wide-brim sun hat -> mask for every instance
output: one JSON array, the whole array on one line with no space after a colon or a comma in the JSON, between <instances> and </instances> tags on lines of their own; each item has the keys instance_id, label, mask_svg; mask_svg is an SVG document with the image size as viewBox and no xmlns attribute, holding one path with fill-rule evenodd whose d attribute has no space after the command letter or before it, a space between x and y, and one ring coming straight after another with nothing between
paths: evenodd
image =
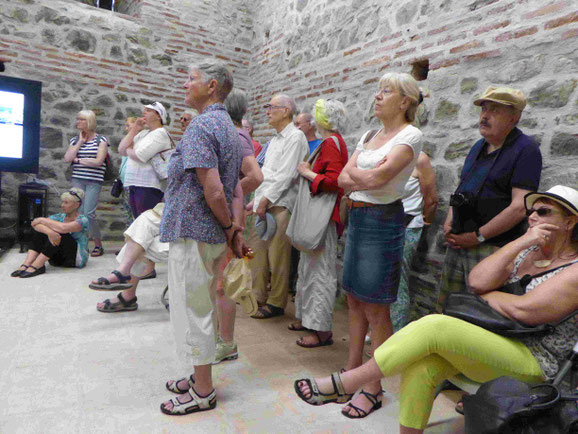
<instances>
[{"instance_id":1,"label":"wide-brim sun hat","mask_svg":"<svg viewBox=\"0 0 578 434\"><path fill-rule=\"evenodd\" d=\"M255 222L255 230L257 234L261 239L265 241L269 240L273 237L275 233L277 228L276 221L274 217L271 213L267 212L265 215L265 218L258 216Z\"/></svg>"},{"instance_id":2,"label":"wide-brim sun hat","mask_svg":"<svg viewBox=\"0 0 578 434\"><path fill-rule=\"evenodd\" d=\"M536 201L542 198L546 198L554 201L561 206L569 210L573 215L578 215L578 191L572 188L560 185L556 185L545 192L533 192L526 194L524 198L526 209L531 209Z\"/></svg>"}]
</instances>

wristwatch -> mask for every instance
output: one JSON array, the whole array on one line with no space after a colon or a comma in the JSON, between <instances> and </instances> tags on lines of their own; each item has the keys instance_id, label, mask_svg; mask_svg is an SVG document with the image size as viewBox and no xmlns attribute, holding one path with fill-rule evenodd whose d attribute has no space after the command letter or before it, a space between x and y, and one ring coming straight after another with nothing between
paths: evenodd
<instances>
[{"instance_id":1,"label":"wristwatch","mask_svg":"<svg viewBox=\"0 0 578 434\"><path fill-rule=\"evenodd\" d=\"M480 233L479 229L480 228L476 229L475 234L480 244L484 242L486 240L484 236Z\"/></svg>"}]
</instances>

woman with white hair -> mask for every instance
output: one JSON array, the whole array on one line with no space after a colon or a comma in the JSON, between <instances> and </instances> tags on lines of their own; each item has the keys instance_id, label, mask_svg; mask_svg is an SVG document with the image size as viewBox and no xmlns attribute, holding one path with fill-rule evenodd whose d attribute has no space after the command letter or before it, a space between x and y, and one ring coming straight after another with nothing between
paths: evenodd
<instances>
[{"instance_id":1,"label":"woman with white hair","mask_svg":"<svg viewBox=\"0 0 578 434\"><path fill-rule=\"evenodd\" d=\"M64 156L65 161L72 164L72 187L83 189L84 197L79 213L87 216L90 230L90 237L94 240L95 246L90 256L100 256L104 254L99 225L95 215L106 168L106 160L109 144L107 138L96 133L96 114L91 110L82 110L76 116L76 126L79 131L78 135L70 140L70 144Z\"/></svg>"},{"instance_id":2,"label":"woman with white hair","mask_svg":"<svg viewBox=\"0 0 578 434\"><path fill-rule=\"evenodd\" d=\"M313 165L308 162L301 162L297 168L300 175L310 181L310 190L313 195L337 193L337 197L327 231L323 249L312 251L302 251L300 257L295 302L297 322L290 325L289 329L295 331L307 331L312 332L296 341L297 345L306 348L313 348L332 344L332 324L333 308L337 291L337 275L336 271L337 251L337 239L343 232L344 228L339 215L339 207L344 190L338 186L338 177L348 161L348 152L346 143L340 133L345 128L346 118L344 105L340 101L318 99L315 105L314 114L317 128L323 140L312 156Z\"/></svg>"},{"instance_id":3,"label":"woman with white hair","mask_svg":"<svg viewBox=\"0 0 578 434\"><path fill-rule=\"evenodd\" d=\"M374 350L393 334L392 322L390 316L390 304L396 301L403 257L404 237L404 209L402 203L406 184L415 166L422 147L422 133L412 125L419 104L420 92L416 81L408 74L391 72L381 77L375 99L374 113L384 126L378 131L369 131L361 138L354 153L339 177L339 186L349 193L350 218L344 257L343 287L347 294L349 310L349 355L345 370L351 370L361 365L365 336L369 326L372 346ZM367 384L343 409L343 415L350 418L362 418L381 406L383 391L378 380Z\"/></svg>"},{"instance_id":4,"label":"woman with white hair","mask_svg":"<svg viewBox=\"0 0 578 434\"><path fill-rule=\"evenodd\" d=\"M47 218L43 217L36 218L32 221L33 235L31 246L27 253L24 263L16 270L11 273L11 277L29 278L45 273L46 269L45 264L48 260L52 266L73 267L83 268L88 260L88 231L89 223L87 217L78 213L85 195L83 190L79 188L72 188L61 195L61 213L55 214Z\"/></svg>"}]
</instances>

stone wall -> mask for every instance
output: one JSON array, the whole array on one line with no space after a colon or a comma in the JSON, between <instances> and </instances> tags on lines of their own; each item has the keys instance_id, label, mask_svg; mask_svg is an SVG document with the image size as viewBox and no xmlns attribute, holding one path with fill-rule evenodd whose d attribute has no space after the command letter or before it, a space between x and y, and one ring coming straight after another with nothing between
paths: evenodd
<instances>
[{"instance_id":1,"label":"stone wall","mask_svg":"<svg viewBox=\"0 0 578 434\"><path fill-rule=\"evenodd\" d=\"M380 75L389 70L410 72L414 62L429 63L428 79L420 83L431 95L425 100L426 110L422 127L426 143L425 150L433 158L441 200L435 223L423 238L416 261L413 286L418 296L417 305L420 313L428 311L436 298L435 288L444 254L440 226L445 218L449 194L455 189L465 155L479 135L477 128L479 109L472 105L473 99L492 83L521 88L530 100L521 122L521 128L538 139L545 159L541 185L545 189L559 183L576 187L578 183L578 94L576 90L578 65L578 17L575 2L532 0L410 0L402 2L390 0L337 0L329 1L294 0L285 2L261 1L255 12L255 40L249 74L254 80L252 114L256 121L256 133L260 141L265 141L273 132L266 124L263 107L275 92L285 92L295 97L301 110L310 110L317 98L337 98L346 105L350 119L350 127L345 137L351 151L363 132L377 124L372 117L372 103Z\"/></svg>"},{"instance_id":2,"label":"stone wall","mask_svg":"<svg viewBox=\"0 0 578 434\"><path fill-rule=\"evenodd\" d=\"M7 62L5 75L41 81L43 85L40 166L39 178L62 190L70 186L64 175L67 165L62 159L69 139L76 134L74 123L76 113L82 109L92 109L97 113L98 132L107 136L112 146L111 153L118 164L116 148L124 133L125 117L141 114L143 104L158 100L167 107L170 120L176 120L185 108L183 87L188 64L208 57L221 59L230 65L239 87L246 88L248 84L249 49L252 36L252 19L244 1L167 0L160 2L146 2L139 0L126 0L118 4L131 15L99 9L75 0L11 0L0 4L0 60ZM0 209L0 227L9 226L16 218L17 185L27 179L24 174L2 173L2 205ZM109 194L109 187L104 187L101 195L102 205L99 214L106 238L119 237L124 226L119 208ZM49 204L50 213L56 211L60 202L55 191L51 189ZM172 121L168 128L178 139L180 123ZM12 235L11 231L1 231L0 237Z\"/></svg>"},{"instance_id":3,"label":"stone wall","mask_svg":"<svg viewBox=\"0 0 578 434\"><path fill-rule=\"evenodd\" d=\"M257 139L264 142L272 136L262 107L276 91L294 95L301 110L310 110L317 97L336 98L346 103L351 124L345 136L351 150L364 131L378 124L372 117L372 102L380 75L389 70L410 71L413 63L428 64L429 76L420 84L429 91L422 123L427 149L436 169L441 202L436 221L422 241L414 285L422 295L417 304L425 309L431 304L443 254L439 227L444 218L450 192L455 188L464 157L476 138L478 110L471 101L490 84L504 84L522 89L530 99L521 123L522 129L540 141L544 158L543 189L558 183L574 186L578 185L577 107L578 33L576 3L568 0L411 0L400 2L389 0L289 0L285 1L245 0L166 0L162 1L124 0L127 15L100 10L75 0L11 0L0 5L0 59L8 60L6 75L43 81L41 178L52 182L60 189L67 187L62 158L68 138L74 134L73 115L81 108L93 108L99 113L99 131L109 136L115 146L121 138L124 117L139 113L144 102L158 99L166 105L173 120L184 110L182 85L188 63L208 57L220 58L232 66L237 85L249 91ZM4 173L0 227L14 221L14 208L16 187L26 176ZM100 214L108 237L118 236L122 224L113 221L121 219L106 190ZM53 193L50 204L52 212L58 203ZM171 131L178 136L178 125L170 124Z\"/></svg>"}]
</instances>

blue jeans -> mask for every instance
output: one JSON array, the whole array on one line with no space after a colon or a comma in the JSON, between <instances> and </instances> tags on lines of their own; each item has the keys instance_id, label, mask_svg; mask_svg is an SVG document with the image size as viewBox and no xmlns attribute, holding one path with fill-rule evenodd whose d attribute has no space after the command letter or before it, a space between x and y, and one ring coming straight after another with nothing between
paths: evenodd
<instances>
[{"instance_id":1,"label":"blue jeans","mask_svg":"<svg viewBox=\"0 0 578 434\"><path fill-rule=\"evenodd\" d=\"M101 240L101 235L97 219L96 218L96 210L99 200L99 195L101 190L102 184L101 182L74 178L73 176L72 181L72 187L82 189L85 194L84 199L79 209L79 213L84 215L88 218L89 226L89 233L91 238Z\"/></svg>"}]
</instances>

